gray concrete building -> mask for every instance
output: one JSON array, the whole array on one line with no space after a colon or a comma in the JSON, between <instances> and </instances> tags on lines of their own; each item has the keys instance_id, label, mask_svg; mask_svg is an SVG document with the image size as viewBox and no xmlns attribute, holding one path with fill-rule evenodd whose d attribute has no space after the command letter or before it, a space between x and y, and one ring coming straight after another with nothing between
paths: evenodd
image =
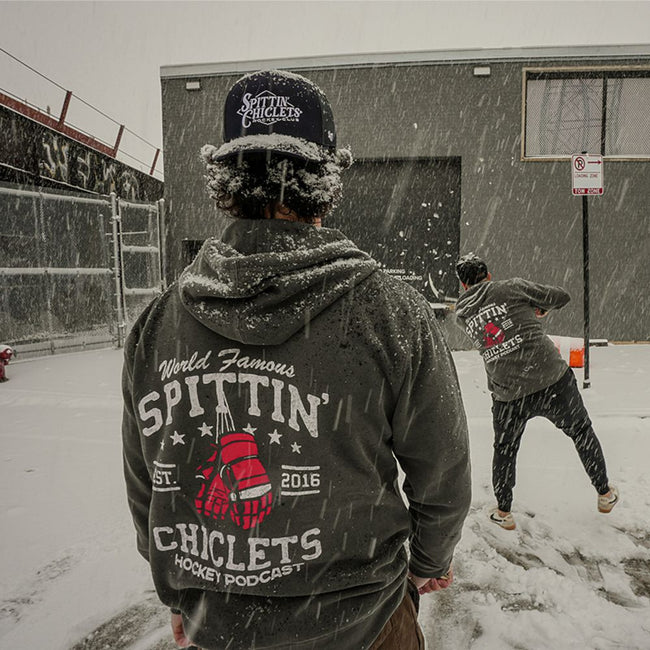
<instances>
[{"instance_id":1,"label":"gray concrete building","mask_svg":"<svg viewBox=\"0 0 650 650\"><path fill-rule=\"evenodd\" d=\"M344 199L325 225L340 228L394 274L404 278L438 306L452 302L460 290L452 268L459 254L473 251L487 259L496 278L519 276L567 288L574 300L552 319L555 334L580 337L583 331L583 199L573 193L572 154L586 153L603 157L598 180L604 193L588 195L591 337L618 340L650 340L650 110L650 45L401 53L163 67L161 71L167 224L166 243L169 279L175 277L202 240L220 232L225 222L208 196L199 151L204 143L221 144L222 106L229 87L242 73L278 67L305 75L319 85L330 100L337 125L339 146L350 145L356 162L344 175Z\"/></svg>"}]
</instances>

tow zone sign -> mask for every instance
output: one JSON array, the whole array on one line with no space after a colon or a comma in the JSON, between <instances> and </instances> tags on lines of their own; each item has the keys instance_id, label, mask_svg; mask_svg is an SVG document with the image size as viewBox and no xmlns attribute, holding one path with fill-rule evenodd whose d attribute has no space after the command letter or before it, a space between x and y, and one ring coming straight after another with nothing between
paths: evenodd
<instances>
[{"instance_id":1,"label":"tow zone sign","mask_svg":"<svg viewBox=\"0 0 650 650\"><path fill-rule=\"evenodd\" d=\"M602 195L604 192L603 179L603 164L602 155L588 154L577 154L572 156L571 162L572 168L572 191L573 195Z\"/></svg>"}]
</instances>

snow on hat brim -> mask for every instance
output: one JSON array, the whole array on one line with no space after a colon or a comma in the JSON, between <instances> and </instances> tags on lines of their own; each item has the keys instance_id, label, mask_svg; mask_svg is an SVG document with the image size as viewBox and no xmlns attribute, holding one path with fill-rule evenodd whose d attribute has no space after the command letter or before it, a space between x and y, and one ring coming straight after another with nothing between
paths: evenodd
<instances>
[{"instance_id":1,"label":"snow on hat brim","mask_svg":"<svg viewBox=\"0 0 650 650\"><path fill-rule=\"evenodd\" d=\"M323 161L327 156L328 150L320 145L298 137L273 133L275 134L260 134L240 137L225 143L217 149L212 151L211 158L215 161L236 157L245 152L270 152L298 157L305 160L317 162Z\"/></svg>"}]
</instances>

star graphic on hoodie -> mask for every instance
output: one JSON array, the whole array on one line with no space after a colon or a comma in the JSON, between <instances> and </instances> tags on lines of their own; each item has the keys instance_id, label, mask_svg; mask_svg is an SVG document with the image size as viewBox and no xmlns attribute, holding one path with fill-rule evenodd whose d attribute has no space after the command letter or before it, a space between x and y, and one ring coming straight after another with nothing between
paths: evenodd
<instances>
[{"instance_id":1,"label":"star graphic on hoodie","mask_svg":"<svg viewBox=\"0 0 650 650\"><path fill-rule=\"evenodd\" d=\"M256 428L253 428L250 423L246 426L248 427L243 428L243 431L253 435L256 430Z\"/></svg>"},{"instance_id":2,"label":"star graphic on hoodie","mask_svg":"<svg viewBox=\"0 0 650 650\"><path fill-rule=\"evenodd\" d=\"M277 432L276 428L273 432L268 434L270 438L272 443L280 444L280 438L283 436Z\"/></svg>"},{"instance_id":3,"label":"star graphic on hoodie","mask_svg":"<svg viewBox=\"0 0 650 650\"><path fill-rule=\"evenodd\" d=\"M213 426L210 426L203 422L201 427L197 427L201 432L201 437L207 436L211 436L212 434L212 430Z\"/></svg>"},{"instance_id":4,"label":"star graphic on hoodie","mask_svg":"<svg viewBox=\"0 0 650 650\"><path fill-rule=\"evenodd\" d=\"M176 431L175 430L171 437L174 446L177 444L185 444L184 437L185 434L180 434Z\"/></svg>"},{"instance_id":5,"label":"star graphic on hoodie","mask_svg":"<svg viewBox=\"0 0 650 650\"><path fill-rule=\"evenodd\" d=\"M298 444L294 442L291 446L293 452L296 453L300 454L301 452L301 445Z\"/></svg>"}]
</instances>

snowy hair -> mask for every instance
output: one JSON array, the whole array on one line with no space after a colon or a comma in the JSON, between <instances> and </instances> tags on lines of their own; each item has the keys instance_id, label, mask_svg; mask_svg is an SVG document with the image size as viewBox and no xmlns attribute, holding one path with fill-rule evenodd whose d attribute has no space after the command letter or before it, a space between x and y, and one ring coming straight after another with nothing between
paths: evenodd
<instances>
[{"instance_id":1,"label":"snowy hair","mask_svg":"<svg viewBox=\"0 0 650 650\"><path fill-rule=\"evenodd\" d=\"M341 172L352 164L352 156L349 149L342 149L327 154L322 161L308 161L280 154L267 152L247 152L222 160L214 159L217 148L206 144L201 150L201 156L207 167L206 179L209 194L216 202L218 207L236 217L250 219L263 219L266 208L281 204L296 213L302 220L310 221L323 216L335 207L342 194Z\"/></svg>"},{"instance_id":2,"label":"snowy hair","mask_svg":"<svg viewBox=\"0 0 650 650\"><path fill-rule=\"evenodd\" d=\"M464 284L470 286L478 283L487 278L488 274L488 269L486 263L474 253L472 252L461 257L456 264L456 273L460 281Z\"/></svg>"}]
</instances>

